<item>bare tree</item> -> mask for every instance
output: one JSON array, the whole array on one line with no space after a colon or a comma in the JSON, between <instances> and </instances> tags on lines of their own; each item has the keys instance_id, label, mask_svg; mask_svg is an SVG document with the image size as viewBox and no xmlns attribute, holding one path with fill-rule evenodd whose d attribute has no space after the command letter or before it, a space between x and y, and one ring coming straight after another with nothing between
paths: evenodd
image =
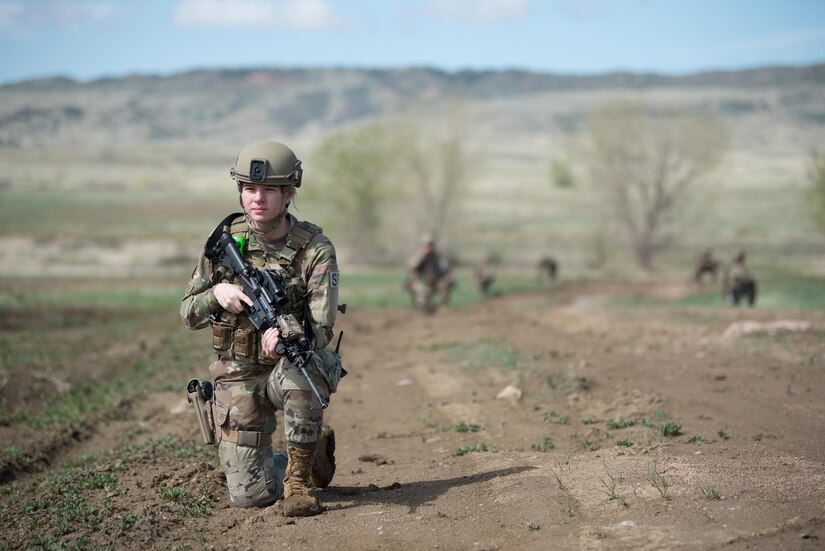
<instances>
[{"instance_id":1,"label":"bare tree","mask_svg":"<svg viewBox=\"0 0 825 551\"><path fill-rule=\"evenodd\" d=\"M469 152L462 125L455 116L444 119L445 127L440 129L424 128L419 124L408 121L402 123L399 129L399 145L401 170L405 173L416 209L416 224L438 241L448 239L453 228L449 222L459 218L458 214L462 205L463 193L471 174L472 156Z\"/></svg>"},{"instance_id":2,"label":"bare tree","mask_svg":"<svg viewBox=\"0 0 825 551\"><path fill-rule=\"evenodd\" d=\"M627 231L636 261L645 270L652 270L654 256L666 246L671 236L668 230L692 186L712 173L720 163L727 147L727 131L721 123L709 116L684 115L656 116L645 112L643 105L628 101L620 101L605 105L594 112L588 120L590 146L587 159L594 184L605 194L621 223Z\"/></svg>"}]
</instances>

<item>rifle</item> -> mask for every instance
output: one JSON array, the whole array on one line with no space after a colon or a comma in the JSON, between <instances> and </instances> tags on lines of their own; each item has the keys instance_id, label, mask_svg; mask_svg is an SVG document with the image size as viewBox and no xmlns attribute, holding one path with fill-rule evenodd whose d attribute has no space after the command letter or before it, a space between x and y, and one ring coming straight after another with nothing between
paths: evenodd
<instances>
[{"instance_id":1,"label":"rifle","mask_svg":"<svg viewBox=\"0 0 825 551\"><path fill-rule=\"evenodd\" d=\"M239 242L228 233L231 221L239 215L235 214L228 217L215 229L205 245L205 255L209 260L218 262L241 279L243 293L252 300L253 306L244 305L250 321L257 330L263 332L270 328L277 328L280 332L276 353L287 358L307 381L312 391L322 408L327 408L329 403L320 393L307 371L307 360L311 352L304 332L297 320L292 314L283 314L281 308L285 306L288 300L279 273L268 270L260 270L252 266L244 260L239 247Z\"/></svg>"}]
</instances>

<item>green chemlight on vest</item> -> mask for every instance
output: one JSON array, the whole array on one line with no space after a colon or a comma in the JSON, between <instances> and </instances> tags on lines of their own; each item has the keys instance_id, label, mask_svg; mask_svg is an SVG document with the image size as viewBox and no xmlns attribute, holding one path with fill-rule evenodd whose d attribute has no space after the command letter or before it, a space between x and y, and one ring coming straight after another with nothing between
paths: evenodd
<instances>
[{"instance_id":1,"label":"green chemlight on vest","mask_svg":"<svg viewBox=\"0 0 825 551\"><path fill-rule=\"evenodd\" d=\"M234 236L234 238L238 246L239 251L242 256L245 254L245 248L247 243L247 239L243 236L239 235L238 236Z\"/></svg>"}]
</instances>

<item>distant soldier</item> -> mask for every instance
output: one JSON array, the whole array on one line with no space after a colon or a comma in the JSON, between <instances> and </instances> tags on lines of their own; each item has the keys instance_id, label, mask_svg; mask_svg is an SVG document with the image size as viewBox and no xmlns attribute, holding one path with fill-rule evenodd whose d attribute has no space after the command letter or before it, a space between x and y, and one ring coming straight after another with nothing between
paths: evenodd
<instances>
[{"instance_id":1,"label":"distant soldier","mask_svg":"<svg viewBox=\"0 0 825 551\"><path fill-rule=\"evenodd\" d=\"M723 294L730 302L733 306L738 306L742 299L746 299L749 306L754 306L757 293L757 286L756 282L749 272L745 265L745 252L741 251L735 255L732 263L725 272L723 277L722 288Z\"/></svg>"},{"instance_id":2,"label":"distant soldier","mask_svg":"<svg viewBox=\"0 0 825 551\"><path fill-rule=\"evenodd\" d=\"M537 266L540 278L547 276L549 279L554 280L557 278L558 270L558 263L556 259L552 257L548 256L542 258L539 262Z\"/></svg>"},{"instance_id":3,"label":"distant soldier","mask_svg":"<svg viewBox=\"0 0 825 551\"><path fill-rule=\"evenodd\" d=\"M449 306L453 292L457 286L457 282L454 277L452 267L456 262L452 259L448 258L443 261L440 266L441 268L439 275L439 279L437 287L437 293L440 297L439 302L439 306L445 307Z\"/></svg>"},{"instance_id":4,"label":"distant soldier","mask_svg":"<svg viewBox=\"0 0 825 551\"><path fill-rule=\"evenodd\" d=\"M492 258L488 255L477 265L474 271L474 278L479 287L481 294L485 296L489 296L491 286L495 279Z\"/></svg>"},{"instance_id":5,"label":"distant soldier","mask_svg":"<svg viewBox=\"0 0 825 551\"><path fill-rule=\"evenodd\" d=\"M702 282L702 279L705 274L709 274L713 282L716 282L719 268L719 263L713 255L710 249L706 249L697 256L694 273L694 281L698 284Z\"/></svg>"},{"instance_id":6,"label":"distant soldier","mask_svg":"<svg viewBox=\"0 0 825 551\"><path fill-rule=\"evenodd\" d=\"M435 312L437 304L444 306L448 305L451 293L455 286L455 282L448 266L437 250L434 239L430 235L426 235L422 238L421 247L416 255L410 262L410 272L404 286L411 296L413 306L427 313ZM438 295L439 300L435 302Z\"/></svg>"}]
</instances>

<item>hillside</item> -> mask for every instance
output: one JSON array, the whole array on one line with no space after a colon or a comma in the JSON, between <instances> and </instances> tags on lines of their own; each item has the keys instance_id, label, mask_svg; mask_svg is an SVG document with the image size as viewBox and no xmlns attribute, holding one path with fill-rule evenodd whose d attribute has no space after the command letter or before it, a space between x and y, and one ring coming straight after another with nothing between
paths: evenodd
<instances>
[{"instance_id":1,"label":"hillside","mask_svg":"<svg viewBox=\"0 0 825 551\"><path fill-rule=\"evenodd\" d=\"M141 75L81 82L65 78L43 79L0 87L0 144L7 147L75 144L96 145L127 144L176 140L229 138L256 133L281 135L301 133L316 128L324 132L417 106L430 107L447 101L477 104L544 97L565 99L570 95L638 94L670 97L679 92L690 98L713 90L711 99L704 103L689 102L685 107L705 109L735 122L768 112L803 127L825 123L821 90L825 83L825 64L803 67L779 67L675 76L626 73L578 76L511 71L462 71L451 73L425 68L370 70L346 69L271 69L201 70L164 77ZM576 128L582 113L576 105L561 108L547 131L566 133Z\"/></svg>"},{"instance_id":2,"label":"hillside","mask_svg":"<svg viewBox=\"0 0 825 551\"><path fill-rule=\"evenodd\" d=\"M0 86L0 189L20 195L38 189L43 205L31 198L6 194L0 233L19 240L1 258L27 259L8 263L18 274L34 250L32 242L60 238L58 248L33 264L54 271L53 259L68 248L87 247L73 236L105 233L111 241L162 251L157 264L167 265L196 251L209 220L219 217L234 200L227 172L242 144L271 137L290 144L305 162L307 188L317 189L316 146L329 136L374 121L406 117L430 132L440 132L446 119L459 117L465 147L479 162L474 165L458 233L451 247L472 259L492 250L525 267L548 249L563 257L569 274L583 273L598 255L621 246L622 231L612 226L602 200L590 190L577 150L589 114L599 105L621 98L641 99L655 114L710 113L722 121L731 133L731 148L717 176L695 195L697 200L675 228L675 253L666 263L688 264L698 248L714 245L723 256L740 247L766 252L753 259L806 264L825 247L805 212L805 165L810 149L825 142L825 68L825 64L802 67L771 67L676 76L624 73L574 76L511 71L449 73L425 68L371 70L351 69L264 69L203 70L166 76L137 75L82 83L61 77ZM549 162L559 158L571 163L580 184L571 189L553 188L548 177ZM393 229L397 257L402 258L421 230L407 223ZM53 202L78 204L43 224L31 219L30 213L51 214ZM302 214L335 231L309 200L302 203ZM142 252L123 254L123 265L104 267L110 274L129 269ZM118 207L115 224L99 225L113 216L96 208L103 202ZM624 255L607 254L608 264ZM101 255L89 252L97 267ZM178 216L171 228L168 213Z\"/></svg>"}]
</instances>

